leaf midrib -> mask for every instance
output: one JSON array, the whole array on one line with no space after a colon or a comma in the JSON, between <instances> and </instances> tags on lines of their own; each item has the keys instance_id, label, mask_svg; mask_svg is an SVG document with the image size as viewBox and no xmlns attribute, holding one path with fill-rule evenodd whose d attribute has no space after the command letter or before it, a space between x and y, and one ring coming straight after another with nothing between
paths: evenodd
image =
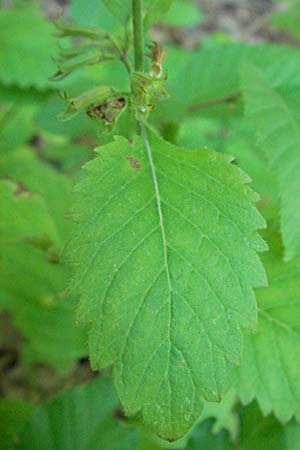
<instances>
[{"instance_id":1,"label":"leaf midrib","mask_svg":"<svg viewBox=\"0 0 300 450\"><path fill-rule=\"evenodd\" d=\"M172 289L171 286L171 282L168 259L168 250L164 221L162 210L161 200L156 171L151 148L145 124L141 122L142 135L147 152L153 182L155 190L155 195L159 219L159 224L161 232L163 246L164 262L167 280L169 296L168 306L169 304L168 313L169 317L168 324L168 339L169 343L168 356L167 366L165 375L169 374L168 375L169 397L169 422L171 426L170 414L171 408L171 387L169 375L170 361L170 356L172 343L171 338L171 328L172 312L171 293Z\"/></svg>"}]
</instances>

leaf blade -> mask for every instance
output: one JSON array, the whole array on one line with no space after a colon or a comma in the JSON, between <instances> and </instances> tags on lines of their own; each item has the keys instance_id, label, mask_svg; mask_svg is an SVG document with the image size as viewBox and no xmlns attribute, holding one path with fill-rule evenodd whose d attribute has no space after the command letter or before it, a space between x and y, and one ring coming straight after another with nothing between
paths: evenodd
<instances>
[{"instance_id":1,"label":"leaf blade","mask_svg":"<svg viewBox=\"0 0 300 450\"><path fill-rule=\"evenodd\" d=\"M74 208L79 224L69 245L67 257L71 261L80 261L72 283L73 289L81 294L78 316L91 323L90 336L91 363L96 369L114 363L114 375L118 392L127 414L134 414L142 409L145 422L163 437L173 439L185 433L200 415L203 398L215 401L219 399L231 364L239 362L241 350L241 326L255 327L256 309L252 286L265 284L265 276L257 254L256 230L264 226L264 222L253 205L256 196L245 184L247 177L235 167L229 164L230 158L210 151L181 149L166 143L150 132L149 149L139 136L131 143L122 138L98 150L99 157L86 165L86 175L77 187ZM247 260L247 271L243 264L243 260ZM233 233L235 237L234 243L230 242ZM224 209L224 197L228 207ZM185 331L189 322L189 334Z\"/></svg>"},{"instance_id":2,"label":"leaf blade","mask_svg":"<svg viewBox=\"0 0 300 450\"><path fill-rule=\"evenodd\" d=\"M300 129L295 118L282 96L273 90L264 77L263 73L254 66L243 66L241 77L241 83L246 105L246 114L254 124L259 137L259 144L265 152L271 168L278 177L281 196L280 220L286 259L288 260L298 255L300 251L300 226L298 214L299 207L300 171Z\"/></svg>"},{"instance_id":3,"label":"leaf blade","mask_svg":"<svg viewBox=\"0 0 300 450\"><path fill-rule=\"evenodd\" d=\"M253 336L245 335L245 358L238 372L237 392L245 405L256 398L265 416L271 412L282 422L287 422L294 415L298 420L300 416L300 392L298 380L300 371L297 357L300 349L300 333L298 321L300 305L300 293L298 283L300 268L300 260L296 258L289 262L282 262L282 249L277 247L280 240L278 233L273 233L268 240L271 250L270 254L264 256L264 261L269 280L269 288L257 292L259 312L258 330Z\"/></svg>"}]
</instances>

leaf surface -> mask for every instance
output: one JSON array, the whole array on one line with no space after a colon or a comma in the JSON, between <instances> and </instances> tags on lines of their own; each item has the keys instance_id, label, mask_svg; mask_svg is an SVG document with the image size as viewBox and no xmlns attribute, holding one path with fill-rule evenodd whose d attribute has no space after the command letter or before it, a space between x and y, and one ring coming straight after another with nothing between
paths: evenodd
<instances>
[{"instance_id":1,"label":"leaf surface","mask_svg":"<svg viewBox=\"0 0 300 450\"><path fill-rule=\"evenodd\" d=\"M243 402L248 403L255 398L258 402L264 414L274 413L277 418L283 422L288 421L293 415L300 419L300 388L299 384L300 370L299 358L300 350L300 288L299 284L300 264L300 259L296 258L289 262L282 262L282 252L277 243L281 241L277 232L274 236L270 236L268 242L272 251L263 257L269 280L269 288L257 291L259 317L257 333L250 335L245 332L245 354L243 363L238 370L239 376L237 391Z\"/></svg>"},{"instance_id":2,"label":"leaf surface","mask_svg":"<svg viewBox=\"0 0 300 450\"><path fill-rule=\"evenodd\" d=\"M204 407L202 413L200 417L200 421L203 422L204 420L212 418L214 421L212 428L212 433L219 433L222 429L226 429L230 434L233 438L237 436L239 427L238 418L235 408L237 401L237 396L235 391L236 390L232 389L225 394L220 403L205 402Z\"/></svg>"},{"instance_id":3,"label":"leaf surface","mask_svg":"<svg viewBox=\"0 0 300 450\"><path fill-rule=\"evenodd\" d=\"M300 425L293 421L290 422L284 426L277 421L273 415L265 417L262 416L256 403L253 403L240 411L241 429L239 439L239 448L242 450L252 450L256 449L263 450L298 450L300 438Z\"/></svg>"},{"instance_id":4,"label":"leaf surface","mask_svg":"<svg viewBox=\"0 0 300 450\"><path fill-rule=\"evenodd\" d=\"M197 450L201 449L214 450L234 450L234 446L230 441L229 433L224 430L219 431L217 434L212 431L213 424L213 420L206 420L206 421L197 426L193 431L192 435L186 446L186 450Z\"/></svg>"},{"instance_id":5,"label":"leaf surface","mask_svg":"<svg viewBox=\"0 0 300 450\"><path fill-rule=\"evenodd\" d=\"M154 24L157 19L169 9L174 0L144 0L144 23L147 29ZM131 0L103 0L103 2L111 13L122 23L125 24L130 19L132 9L131 4Z\"/></svg>"},{"instance_id":6,"label":"leaf surface","mask_svg":"<svg viewBox=\"0 0 300 450\"><path fill-rule=\"evenodd\" d=\"M34 157L33 152L28 149L14 150L3 157L0 173L7 179L0 181L0 206L1 210L0 233L1 252L0 257L0 286L2 294L0 301L0 309L11 312L13 322L24 338L23 352L27 360L47 363L62 371L70 369L76 359L86 355L85 334L75 323L74 305L71 299L66 296L66 285L69 274L68 268L58 264L62 246L65 241L70 224L64 222L64 212L69 204L71 182Z\"/></svg>"},{"instance_id":7,"label":"leaf surface","mask_svg":"<svg viewBox=\"0 0 300 450\"><path fill-rule=\"evenodd\" d=\"M187 150L170 145L152 134L146 147L142 137L136 137L132 143L120 137L110 144L97 150L99 156L85 166L85 178L77 185L74 209L75 219L79 224L68 247L67 260L78 263L71 289L81 296L77 316L90 324L90 349L91 361L94 368L105 367L113 363L116 388L128 415L142 410L145 422L161 436L174 439L183 435L198 418L202 408L202 399L219 400L231 363L239 363L242 348L241 327L254 327L256 323L256 304L252 287L266 284L264 271L256 252L266 248L256 230L264 226L264 221L252 203L258 198L246 184L248 178L240 170L229 163L232 158L207 150Z\"/></svg>"},{"instance_id":8,"label":"leaf surface","mask_svg":"<svg viewBox=\"0 0 300 450\"><path fill-rule=\"evenodd\" d=\"M106 378L98 378L81 386L63 391L52 400L40 406L26 426L18 447L21 450L104 450L132 450L137 448L137 434L135 430L121 420L117 418L119 403L110 380Z\"/></svg>"},{"instance_id":9,"label":"leaf surface","mask_svg":"<svg viewBox=\"0 0 300 450\"><path fill-rule=\"evenodd\" d=\"M271 167L278 177L280 190L281 208L281 228L285 250L285 258L290 259L300 254L300 217L299 213L300 205L300 129L297 119L280 94L274 91L264 77L262 72L255 67L247 65L243 68L241 76L241 86L244 94L246 113L254 125L258 135L258 144L265 152Z\"/></svg>"},{"instance_id":10,"label":"leaf surface","mask_svg":"<svg viewBox=\"0 0 300 450\"><path fill-rule=\"evenodd\" d=\"M17 434L22 430L25 424L33 412L35 408L33 405L24 402L20 400L1 399L0 402L0 450L6 450L14 448L14 443L15 443Z\"/></svg>"},{"instance_id":11,"label":"leaf surface","mask_svg":"<svg viewBox=\"0 0 300 450\"><path fill-rule=\"evenodd\" d=\"M33 86L40 89L51 88L53 85L48 79L55 70L55 66L52 59L56 46L56 41L53 35L53 26L48 22L38 13L37 8L30 5L23 8L14 10L2 9L0 12L0 78L1 82L9 85L15 84L23 88L27 88Z\"/></svg>"}]
</instances>

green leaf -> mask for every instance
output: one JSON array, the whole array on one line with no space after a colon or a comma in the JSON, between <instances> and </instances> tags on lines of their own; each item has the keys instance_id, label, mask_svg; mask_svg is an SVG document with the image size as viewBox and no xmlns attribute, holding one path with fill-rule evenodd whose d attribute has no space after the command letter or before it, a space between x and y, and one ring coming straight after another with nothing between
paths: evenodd
<instances>
[{"instance_id":1,"label":"green leaf","mask_svg":"<svg viewBox=\"0 0 300 450\"><path fill-rule=\"evenodd\" d=\"M191 116L187 116L185 120L181 122L176 138L176 142L178 145L190 148L199 148L199 146L207 147L212 148L217 148L223 143L224 145L224 139L220 137L220 130L222 129L222 125L219 121L203 117L196 116L196 117Z\"/></svg>"},{"instance_id":2,"label":"green leaf","mask_svg":"<svg viewBox=\"0 0 300 450\"><path fill-rule=\"evenodd\" d=\"M34 406L24 402L20 400L13 400L1 399L0 402L0 450L5 450L12 449L16 441L17 434L21 431L25 424L32 414L34 410Z\"/></svg>"},{"instance_id":3,"label":"green leaf","mask_svg":"<svg viewBox=\"0 0 300 450\"><path fill-rule=\"evenodd\" d=\"M148 28L152 26L158 18L160 18L162 14L166 13L174 0L144 0L144 19L145 27ZM122 24L126 24L130 18L131 14L131 0L102 0L108 9Z\"/></svg>"},{"instance_id":4,"label":"green leaf","mask_svg":"<svg viewBox=\"0 0 300 450\"><path fill-rule=\"evenodd\" d=\"M113 363L116 387L127 414L131 415L141 410L146 423L164 438L175 439L184 434L198 418L202 408L202 399L219 401L231 363L239 363L242 349L241 327L254 327L256 322L256 304L252 287L266 285L265 274L256 252L266 248L256 231L264 226L264 221L252 203L258 198L245 184L249 179L236 167L228 163L232 158L207 150L187 150L170 145L151 133L150 146L137 136L132 142L119 137L111 144L96 150L100 156L85 166L86 177L77 185L74 212L77 225L67 252L69 261L79 263L72 284L73 291L81 296L77 317L90 325L90 349L91 361L94 368L105 367Z\"/></svg>"},{"instance_id":5,"label":"green leaf","mask_svg":"<svg viewBox=\"0 0 300 450\"><path fill-rule=\"evenodd\" d=\"M214 423L212 429L213 433L219 433L222 429L226 429L234 439L237 436L239 427L237 413L236 415L235 407L237 400L237 396L234 390L232 388L222 399L220 403L205 402L203 411L200 417L201 422L209 418L214 418Z\"/></svg>"},{"instance_id":6,"label":"green leaf","mask_svg":"<svg viewBox=\"0 0 300 450\"><path fill-rule=\"evenodd\" d=\"M27 141L28 141L35 131L34 119L37 113L37 107L29 102L21 105L19 101L15 99L14 103L3 103L1 97L0 101L3 109L2 115L0 112L0 129L1 151L11 151L11 149L22 145Z\"/></svg>"},{"instance_id":7,"label":"green leaf","mask_svg":"<svg viewBox=\"0 0 300 450\"><path fill-rule=\"evenodd\" d=\"M131 0L102 0L107 9L124 25L126 24L126 23L129 19L131 15Z\"/></svg>"},{"instance_id":8,"label":"green leaf","mask_svg":"<svg viewBox=\"0 0 300 450\"><path fill-rule=\"evenodd\" d=\"M150 28L156 21L160 19L162 15L166 13L171 6L173 2L173 0L144 0L145 10L145 26L146 28Z\"/></svg>"},{"instance_id":9,"label":"green leaf","mask_svg":"<svg viewBox=\"0 0 300 450\"><path fill-rule=\"evenodd\" d=\"M103 0L89 0L89 2L82 2L82 0L71 0L70 3L71 14L74 21L78 23L97 26L107 31L112 31L119 25L117 20L115 18L106 7Z\"/></svg>"},{"instance_id":10,"label":"green leaf","mask_svg":"<svg viewBox=\"0 0 300 450\"><path fill-rule=\"evenodd\" d=\"M30 193L21 183L17 184L11 181L5 180L0 181L0 210L4 212L0 224L0 239L6 242L20 240L38 235L42 236L46 235L55 242L59 240L57 233L56 227L48 213L47 206L40 195Z\"/></svg>"},{"instance_id":11,"label":"green leaf","mask_svg":"<svg viewBox=\"0 0 300 450\"><path fill-rule=\"evenodd\" d=\"M169 9L162 19L162 22L172 26L187 27L192 27L197 25L201 22L202 16L199 7L192 2L184 0L174 0Z\"/></svg>"},{"instance_id":12,"label":"green leaf","mask_svg":"<svg viewBox=\"0 0 300 450\"><path fill-rule=\"evenodd\" d=\"M24 355L28 361L35 361L48 363L60 371L65 372L71 368L77 359L86 355L85 335L80 327L76 326L73 302L66 296L65 289L68 273L64 267L54 262L50 262L42 250L24 242L5 246L1 248L2 254L0 258L1 268L0 288L5 293L0 302L0 309L11 312L14 325L20 330L25 339L24 346Z\"/></svg>"},{"instance_id":13,"label":"green leaf","mask_svg":"<svg viewBox=\"0 0 300 450\"><path fill-rule=\"evenodd\" d=\"M259 319L257 332L253 335L245 334L245 354L243 363L238 371L239 377L237 391L244 404L248 403L255 398L258 402L264 414L274 413L277 418L283 422L287 421L294 415L300 420L300 386L298 381L300 376L299 358L300 346L300 327L299 323L300 305L300 288L299 284L300 264L300 259L296 258L289 262L282 262L282 252L279 246L280 240L278 234L274 233L267 239L272 251L263 258L267 272L269 281L269 288L257 291Z\"/></svg>"},{"instance_id":14,"label":"green leaf","mask_svg":"<svg viewBox=\"0 0 300 450\"><path fill-rule=\"evenodd\" d=\"M278 177L281 201L281 228L285 250L285 257L288 260L300 254L300 218L299 214L300 202L299 198L300 186L300 129L297 120L292 111L281 96L273 90L262 74L257 68L248 65L243 68L241 76L241 86L244 94L246 113L255 127L258 135L258 144L265 152L271 168Z\"/></svg>"},{"instance_id":15,"label":"green leaf","mask_svg":"<svg viewBox=\"0 0 300 450\"><path fill-rule=\"evenodd\" d=\"M53 86L48 80L49 76L54 72L55 66L52 60L55 51L56 39L52 36L53 30L52 25L44 19L32 5L22 8L14 10L2 9L0 12L0 81L6 84L16 84L24 88L32 86L39 88L48 88Z\"/></svg>"},{"instance_id":16,"label":"green leaf","mask_svg":"<svg viewBox=\"0 0 300 450\"><path fill-rule=\"evenodd\" d=\"M12 313L13 322L25 338L24 351L27 360L45 362L62 371L70 369L76 359L86 355L85 334L75 323L73 303L70 298L66 297L65 288L68 277L68 269L58 264L61 248L67 236L67 228L62 221L65 209L69 204L70 182L37 159L29 149L21 149L10 154L2 159L2 175L17 180L17 184L7 180L0 183L1 200L0 205L2 213L0 226L1 238L0 272L1 272L0 287L4 294L0 302L1 309Z\"/></svg>"},{"instance_id":17,"label":"green leaf","mask_svg":"<svg viewBox=\"0 0 300 450\"><path fill-rule=\"evenodd\" d=\"M137 448L137 434L135 430L120 419L116 418L118 414L119 403L109 379L105 378L98 378L90 382L78 387L64 391L52 400L40 406L27 424L23 434L20 438L20 443L18 447L21 450L121 450L132 450Z\"/></svg>"},{"instance_id":18,"label":"green leaf","mask_svg":"<svg viewBox=\"0 0 300 450\"><path fill-rule=\"evenodd\" d=\"M47 208L50 219L56 228L57 239L59 240L58 246L62 247L69 236L71 225L70 221L65 219L65 214L70 205L72 186L71 181L66 177L60 174L48 165L44 163L35 155L33 150L29 148L21 148L10 152L1 159L0 176L9 178L21 184L24 189L29 191L33 194L40 194Z\"/></svg>"},{"instance_id":19,"label":"green leaf","mask_svg":"<svg viewBox=\"0 0 300 450\"><path fill-rule=\"evenodd\" d=\"M174 96L178 97L187 103L203 102L226 96L239 90L239 71L241 64L246 61L250 61L260 67L264 68L270 66L274 61L288 58L293 59L298 57L299 51L292 48L283 48L273 45L260 45L254 46L236 43L223 44L207 45L197 51L191 52L187 52L180 49L171 49L166 60L166 64L169 75L170 86L166 87L171 96L173 93L172 86L176 87L176 93L174 90ZM180 67L180 70L173 70ZM210 82L213 78L214 83Z\"/></svg>"},{"instance_id":20,"label":"green leaf","mask_svg":"<svg viewBox=\"0 0 300 450\"><path fill-rule=\"evenodd\" d=\"M189 441L187 445L186 450L197 450L201 449L206 450L234 450L234 447L230 440L228 432L224 430L220 431L217 435L212 432L213 420L207 420L195 428Z\"/></svg>"},{"instance_id":21,"label":"green leaf","mask_svg":"<svg viewBox=\"0 0 300 450\"><path fill-rule=\"evenodd\" d=\"M224 144L226 152L235 156L237 165L248 174L253 181L253 187L259 194L261 198L259 208L263 213L263 217L279 220L279 211L280 199L278 181L277 177L271 169L268 164L266 156L257 145L255 131L245 122L243 118L239 118L232 122L229 130L230 136Z\"/></svg>"},{"instance_id":22,"label":"green leaf","mask_svg":"<svg viewBox=\"0 0 300 450\"><path fill-rule=\"evenodd\" d=\"M284 2L283 7L280 8L278 12L273 13L270 20L272 25L281 29L285 32L288 32L295 40L299 41L299 22L300 18L299 1L297 0L290 0Z\"/></svg>"},{"instance_id":23,"label":"green leaf","mask_svg":"<svg viewBox=\"0 0 300 450\"><path fill-rule=\"evenodd\" d=\"M298 450L300 439L300 425L292 421L283 427L273 416L263 417L255 403L254 403L249 406L241 410L241 429L239 447L242 450Z\"/></svg>"},{"instance_id":24,"label":"green leaf","mask_svg":"<svg viewBox=\"0 0 300 450\"><path fill-rule=\"evenodd\" d=\"M217 100L238 92L240 88L239 74L241 65L244 61L249 61L261 68L267 68L277 62L276 66L287 65L291 66L290 79L297 78L298 73L295 69L295 61L299 61L299 50L295 48L270 45L251 45L236 43L203 45L199 50L189 51L181 48L171 47L168 52L165 67L168 72L168 80L166 84L166 89L171 97L152 112L159 126L164 122L172 120L176 122L186 119L187 114L192 114L189 110L190 106ZM235 110L228 102L221 110L222 114L222 120L226 120L232 116ZM288 77L288 74L281 74L278 79L278 71L270 69L270 80L275 79L279 82ZM213 107L199 108L196 112L202 116L211 114L211 110L220 109L220 105Z\"/></svg>"}]
</instances>

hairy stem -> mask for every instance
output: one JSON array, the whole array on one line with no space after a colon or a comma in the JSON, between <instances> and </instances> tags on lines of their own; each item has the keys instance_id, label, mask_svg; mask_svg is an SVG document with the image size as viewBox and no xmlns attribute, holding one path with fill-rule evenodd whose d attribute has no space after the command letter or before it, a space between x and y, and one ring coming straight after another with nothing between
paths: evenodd
<instances>
[{"instance_id":1,"label":"hairy stem","mask_svg":"<svg viewBox=\"0 0 300 450\"><path fill-rule=\"evenodd\" d=\"M132 8L133 26L134 48L135 70L141 72L144 70L144 41L143 18L143 13L142 15L143 7L143 0L132 0Z\"/></svg>"}]
</instances>

